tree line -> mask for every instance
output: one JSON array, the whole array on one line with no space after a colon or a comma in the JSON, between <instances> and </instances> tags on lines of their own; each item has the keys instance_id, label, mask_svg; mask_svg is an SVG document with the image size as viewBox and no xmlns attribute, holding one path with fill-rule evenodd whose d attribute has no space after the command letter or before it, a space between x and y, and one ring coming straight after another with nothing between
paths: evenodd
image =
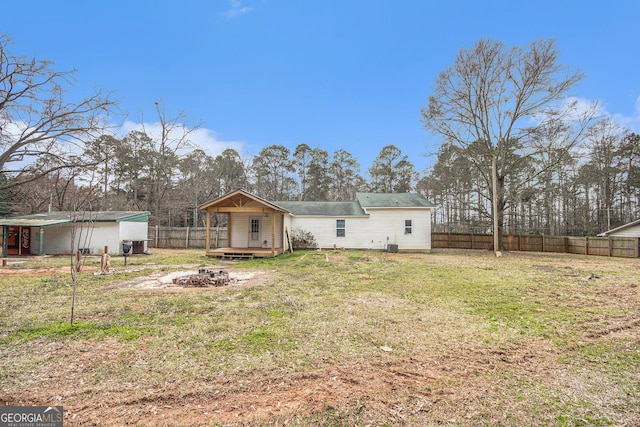
<instances>
[{"instance_id":1,"label":"tree line","mask_svg":"<svg viewBox=\"0 0 640 427\"><path fill-rule=\"evenodd\" d=\"M254 158L244 159L235 149L227 148L220 155L212 156L198 148L179 151L179 142L169 137L166 144L142 131L132 131L121 139L111 135L103 135L89 142L81 157L88 159L89 167L62 168L43 176L15 187L10 192L10 207L13 212L25 214L54 210L90 209L95 210L142 210L151 211L151 224L165 226L202 226L205 220L198 208L201 204L237 189L244 189L267 200L330 200L337 201L354 200L356 191L388 192L408 192L413 190L418 175L412 165L396 146L384 147L369 169L372 179L368 182L360 173L360 166L355 157L345 150L340 149L331 154L321 148L311 148L306 144L299 144L293 152L281 144L264 147Z\"/></svg>"},{"instance_id":2,"label":"tree line","mask_svg":"<svg viewBox=\"0 0 640 427\"><path fill-rule=\"evenodd\" d=\"M640 214L640 135L626 131L610 120L603 120L590 131L582 148L557 160L553 168L547 168L534 179L526 180L540 165L535 164L536 158L518 164L518 169L510 172L516 175L505 181L504 224L506 234L541 234L548 235L591 236L638 219ZM418 183L418 190L438 206L434 214L434 231L468 233L491 233L491 214L490 189L487 179L473 166L468 151L457 146L445 145L440 148L434 168ZM485 165L487 171L491 166Z\"/></svg>"},{"instance_id":3,"label":"tree line","mask_svg":"<svg viewBox=\"0 0 640 427\"><path fill-rule=\"evenodd\" d=\"M394 144L384 146L363 176L358 160L344 148L330 152L301 143L292 151L282 145L265 146L254 158L244 158L231 147L214 157L192 143L192 135L200 125L190 125L184 113L168 118L161 103L156 103L156 128L135 130L120 138L106 126L108 114L113 114L116 103L102 90L75 103L65 99L65 87L74 73L56 71L50 62L10 54L10 38L0 35L0 206L3 214L27 214L52 210L150 210L152 225L197 226L204 224L198 205L241 187L267 200L301 200L338 201L353 200L356 192L420 192L437 205L433 218L435 231L556 234L577 235L594 234L640 217L640 137L603 114L598 104L582 102L569 93L583 77L581 73L559 64L554 40L538 40L524 47L511 47L490 39L482 39L469 49L460 49L453 64L439 74L422 114L424 127L442 140L434 164L420 175L408 157Z\"/></svg>"}]
</instances>

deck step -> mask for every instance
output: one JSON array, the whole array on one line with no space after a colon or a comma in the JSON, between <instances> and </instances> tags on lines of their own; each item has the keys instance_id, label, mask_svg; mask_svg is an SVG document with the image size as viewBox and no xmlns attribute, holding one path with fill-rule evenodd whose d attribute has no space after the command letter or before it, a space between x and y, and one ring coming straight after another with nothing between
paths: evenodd
<instances>
[{"instance_id":1,"label":"deck step","mask_svg":"<svg viewBox=\"0 0 640 427\"><path fill-rule=\"evenodd\" d=\"M245 253L229 252L225 252L222 257L224 259L228 258L232 259L234 258L253 259L255 254L251 253Z\"/></svg>"}]
</instances>

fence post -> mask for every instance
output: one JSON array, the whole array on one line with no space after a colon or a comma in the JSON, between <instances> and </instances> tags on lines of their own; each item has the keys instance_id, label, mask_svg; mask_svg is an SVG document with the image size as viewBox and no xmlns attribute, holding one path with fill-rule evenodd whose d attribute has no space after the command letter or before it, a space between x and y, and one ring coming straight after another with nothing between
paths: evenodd
<instances>
[{"instance_id":1,"label":"fence post","mask_svg":"<svg viewBox=\"0 0 640 427\"><path fill-rule=\"evenodd\" d=\"M185 245L185 249L188 249L189 247L189 237L190 227L188 226L187 225L186 230Z\"/></svg>"},{"instance_id":2,"label":"fence post","mask_svg":"<svg viewBox=\"0 0 640 427\"><path fill-rule=\"evenodd\" d=\"M158 248L159 238L159 227L157 224L155 227L155 248Z\"/></svg>"},{"instance_id":3,"label":"fence post","mask_svg":"<svg viewBox=\"0 0 640 427\"><path fill-rule=\"evenodd\" d=\"M587 237L585 237L585 255L590 255L589 250L589 238Z\"/></svg>"},{"instance_id":4,"label":"fence post","mask_svg":"<svg viewBox=\"0 0 640 427\"><path fill-rule=\"evenodd\" d=\"M541 248L542 252L545 252L545 236L546 235L542 234L541 244Z\"/></svg>"},{"instance_id":5,"label":"fence post","mask_svg":"<svg viewBox=\"0 0 640 427\"><path fill-rule=\"evenodd\" d=\"M612 255L612 250L613 242L611 237L609 235L608 237L608 256L611 257Z\"/></svg>"}]
</instances>

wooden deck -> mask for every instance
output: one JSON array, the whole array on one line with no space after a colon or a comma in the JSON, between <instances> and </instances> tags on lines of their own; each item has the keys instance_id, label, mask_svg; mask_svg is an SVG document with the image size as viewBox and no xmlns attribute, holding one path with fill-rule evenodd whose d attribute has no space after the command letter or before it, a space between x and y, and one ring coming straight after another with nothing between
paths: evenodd
<instances>
[{"instance_id":1,"label":"wooden deck","mask_svg":"<svg viewBox=\"0 0 640 427\"><path fill-rule=\"evenodd\" d=\"M223 259L248 259L257 258L272 257L272 250L263 248L218 248L207 251L206 256L212 256L219 257ZM283 250L280 248L275 248L275 256L282 254Z\"/></svg>"}]
</instances>

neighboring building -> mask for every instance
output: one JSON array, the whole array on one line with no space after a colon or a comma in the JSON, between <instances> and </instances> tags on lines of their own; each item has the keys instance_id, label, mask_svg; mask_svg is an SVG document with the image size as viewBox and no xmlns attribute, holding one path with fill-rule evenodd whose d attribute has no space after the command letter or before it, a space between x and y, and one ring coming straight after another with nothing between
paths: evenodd
<instances>
[{"instance_id":1,"label":"neighboring building","mask_svg":"<svg viewBox=\"0 0 640 427\"><path fill-rule=\"evenodd\" d=\"M210 236L210 213L227 213L228 248L211 249L211 241L206 241L206 255L230 256L234 254L246 256L275 256L290 249L288 237L293 229L300 229L311 233L315 238L319 248L371 249L428 252L431 248L431 211L435 206L420 195L411 193L394 194L386 193L358 193L354 202L280 201L267 201L242 190L237 190L203 205L199 208L207 212L207 236Z\"/></svg>"},{"instance_id":2,"label":"neighboring building","mask_svg":"<svg viewBox=\"0 0 640 427\"><path fill-rule=\"evenodd\" d=\"M604 237L633 237L640 238L640 219L624 225L602 233L597 236Z\"/></svg>"},{"instance_id":3,"label":"neighboring building","mask_svg":"<svg viewBox=\"0 0 640 427\"><path fill-rule=\"evenodd\" d=\"M71 248L72 234L75 234L74 248L85 253L102 254L107 246L109 254L114 255L122 254L122 241L133 241L133 254L146 252L149 212L139 211L85 211L81 212L50 212L10 218L0 218L0 224L3 230L3 256L14 255L70 254Z\"/></svg>"}]
</instances>

